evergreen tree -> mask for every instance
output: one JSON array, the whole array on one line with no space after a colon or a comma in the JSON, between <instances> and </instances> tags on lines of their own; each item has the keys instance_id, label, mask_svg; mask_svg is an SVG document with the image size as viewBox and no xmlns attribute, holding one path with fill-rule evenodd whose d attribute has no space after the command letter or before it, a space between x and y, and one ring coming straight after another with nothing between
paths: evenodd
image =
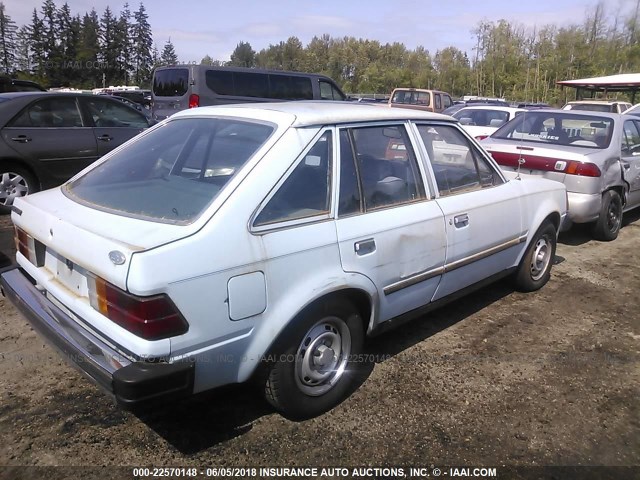
<instances>
[{"instance_id":1,"label":"evergreen tree","mask_svg":"<svg viewBox=\"0 0 640 480\"><path fill-rule=\"evenodd\" d=\"M0 2L0 68L3 73L8 74L14 71L16 67L16 51L17 47L16 43L17 27L15 23L7 13L6 15L4 3Z\"/></svg>"},{"instance_id":2,"label":"evergreen tree","mask_svg":"<svg viewBox=\"0 0 640 480\"><path fill-rule=\"evenodd\" d=\"M99 31L100 41L99 59L102 64L103 83L105 87L112 84L119 83L117 63L119 54L117 43L117 21L113 15L109 6L107 6L100 20L100 27Z\"/></svg>"},{"instance_id":3,"label":"evergreen tree","mask_svg":"<svg viewBox=\"0 0 640 480\"><path fill-rule=\"evenodd\" d=\"M53 0L45 0L41 9L42 17L41 21L42 31L42 45L45 59L44 72L47 82L51 86L59 86L61 83L61 74L63 59L60 50L60 30L58 20L58 10Z\"/></svg>"},{"instance_id":4,"label":"evergreen tree","mask_svg":"<svg viewBox=\"0 0 640 480\"><path fill-rule=\"evenodd\" d=\"M148 22L148 18L144 6L141 2L139 8L134 14L134 22L132 29L133 63L132 61L134 83L140 86L148 84L151 78L151 70L153 63L152 51L153 43L151 28Z\"/></svg>"},{"instance_id":5,"label":"evergreen tree","mask_svg":"<svg viewBox=\"0 0 640 480\"><path fill-rule=\"evenodd\" d=\"M116 48L118 49L117 68L118 77L122 79L123 83L127 84L132 75L133 68L131 59L133 52L133 47L131 43L132 33L131 14L128 3L125 3L117 23L116 34Z\"/></svg>"},{"instance_id":6,"label":"evergreen tree","mask_svg":"<svg viewBox=\"0 0 640 480\"><path fill-rule=\"evenodd\" d=\"M231 55L229 65L243 67L252 67L256 66L256 54L249 43L240 41L237 45L234 51Z\"/></svg>"},{"instance_id":7,"label":"evergreen tree","mask_svg":"<svg viewBox=\"0 0 640 480\"><path fill-rule=\"evenodd\" d=\"M17 33L16 38L16 68L17 72L27 75L30 74L31 68L31 61L30 56L31 52L30 45L30 41L29 26L22 26Z\"/></svg>"},{"instance_id":8,"label":"evergreen tree","mask_svg":"<svg viewBox=\"0 0 640 480\"><path fill-rule=\"evenodd\" d=\"M45 66L47 59L45 47L44 28L42 20L38 16L36 9L34 8L32 15L32 19L31 24L28 28L28 41L30 46L31 72L35 76L35 80L42 83L45 79Z\"/></svg>"},{"instance_id":9,"label":"evergreen tree","mask_svg":"<svg viewBox=\"0 0 640 480\"><path fill-rule=\"evenodd\" d=\"M79 85L87 87L95 88L101 85L102 77L102 73L99 61L99 35L100 23L96 10L92 9L90 13L86 13L81 21L79 42L78 49L78 62L81 66L77 80Z\"/></svg>"},{"instance_id":10,"label":"evergreen tree","mask_svg":"<svg viewBox=\"0 0 640 480\"><path fill-rule=\"evenodd\" d=\"M174 65L178 63L178 58L175 52L175 50L170 38L169 38L164 47L160 58L161 64L165 66Z\"/></svg>"}]
</instances>

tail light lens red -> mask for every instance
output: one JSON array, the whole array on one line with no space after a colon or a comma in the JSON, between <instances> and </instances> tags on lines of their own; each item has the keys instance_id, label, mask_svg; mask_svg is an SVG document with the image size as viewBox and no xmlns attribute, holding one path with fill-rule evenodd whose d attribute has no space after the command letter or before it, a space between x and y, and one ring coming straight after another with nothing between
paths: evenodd
<instances>
[{"instance_id":1,"label":"tail light lens red","mask_svg":"<svg viewBox=\"0 0 640 480\"><path fill-rule=\"evenodd\" d=\"M490 135L479 135L474 138L479 141L484 139L488 137Z\"/></svg>"},{"instance_id":2,"label":"tail light lens red","mask_svg":"<svg viewBox=\"0 0 640 480\"><path fill-rule=\"evenodd\" d=\"M30 235L20 228L14 225L14 237L16 250L24 256L31 263L38 267L44 266L44 261L45 249L43 244L35 239Z\"/></svg>"},{"instance_id":3,"label":"tail light lens red","mask_svg":"<svg viewBox=\"0 0 640 480\"><path fill-rule=\"evenodd\" d=\"M169 297L163 294L146 297L133 295L120 289L98 277L90 276L88 280L89 286L89 297L91 306L109 319L137 336L149 340L158 340L183 334L188 331L189 325Z\"/></svg>"},{"instance_id":4,"label":"tail light lens red","mask_svg":"<svg viewBox=\"0 0 640 480\"><path fill-rule=\"evenodd\" d=\"M199 97L197 94L191 94L189 98L189 108L196 108L200 106L199 103L200 102Z\"/></svg>"},{"instance_id":5,"label":"tail light lens red","mask_svg":"<svg viewBox=\"0 0 640 480\"><path fill-rule=\"evenodd\" d=\"M532 170L551 171L573 175L592 177L601 177L601 171L597 165L589 162L583 162L571 160L560 160L555 158L522 154L498 152L489 152L499 165L517 167L520 160L525 161L520 165L523 170Z\"/></svg>"}]
</instances>

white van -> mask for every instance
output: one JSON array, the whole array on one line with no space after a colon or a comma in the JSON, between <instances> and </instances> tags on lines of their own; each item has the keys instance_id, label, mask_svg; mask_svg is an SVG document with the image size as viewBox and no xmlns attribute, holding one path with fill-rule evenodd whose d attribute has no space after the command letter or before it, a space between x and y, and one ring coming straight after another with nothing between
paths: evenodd
<instances>
[{"instance_id":1,"label":"white van","mask_svg":"<svg viewBox=\"0 0 640 480\"><path fill-rule=\"evenodd\" d=\"M152 119L161 120L180 110L202 106L255 102L265 102L289 100L348 100L346 96L331 78L318 74L233 67L220 67L205 65L178 65L158 68L154 71L152 86Z\"/></svg>"}]
</instances>

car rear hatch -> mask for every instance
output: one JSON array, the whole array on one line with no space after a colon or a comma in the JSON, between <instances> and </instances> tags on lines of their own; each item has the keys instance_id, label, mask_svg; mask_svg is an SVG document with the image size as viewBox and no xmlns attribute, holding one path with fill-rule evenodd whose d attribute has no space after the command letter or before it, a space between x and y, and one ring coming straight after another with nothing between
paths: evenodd
<instances>
[{"instance_id":1,"label":"car rear hatch","mask_svg":"<svg viewBox=\"0 0 640 480\"><path fill-rule=\"evenodd\" d=\"M95 274L123 290L127 289L126 281L131 256L135 253L177 240L192 233L196 225L180 226L147 221L115 215L88 208L69 199L57 188L32 196L16 199L12 221L28 238L24 237L33 248L31 263L46 270L48 280L81 295L86 293L87 273Z\"/></svg>"},{"instance_id":2,"label":"car rear hatch","mask_svg":"<svg viewBox=\"0 0 640 480\"><path fill-rule=\"evenodd\" d=\"M190 89L191 81L189 68L185 67L169 68L159 69L154 73L152 89L153 98L152 102L152 118L159 121L164 119L181 110L190 109Z\"/></svg>"}]
</instances>

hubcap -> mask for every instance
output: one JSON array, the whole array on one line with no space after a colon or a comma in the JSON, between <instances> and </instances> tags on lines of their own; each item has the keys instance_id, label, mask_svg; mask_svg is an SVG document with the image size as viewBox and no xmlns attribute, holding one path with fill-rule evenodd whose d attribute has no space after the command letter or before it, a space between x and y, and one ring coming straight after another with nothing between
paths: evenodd
<instances>
[{"instance_id":1,"label":"hubcap","mask_svg":"<svg viewBox=\"0 0 640 480\"><path fill-rule=\"evenodd\" d=\"M0 179L0 205L4 205L7 206L12 205L15 198L24 196L29 193L29 188L25 179L19 174L11 172L4 172Z\"/></svg>"},{"instance_id":2,"label":"hubcap","mask_svg":"<svg viewBox=\"0 0 640 480\"><path fill-rule=\"evenodd\" d=\"M609 204L607 215L607 226L611 232L615 232L618 228L620 220L620 214L619 210L620 210L618 203L612 200Z\"/></svg>"},{"instance_id":3,"label":"hubcap","mask_svg":"<svg viewBox=\"0 0 640 480\"><path fill-rule=\"evenodd\" d=\"M351 337L348 327L344 321L337 317L327 317L316 323L304 336L297 350L295 361L295 378L299 388L305 393L312 396L318 396L325 393L335 386L344 373L351 349Z\"/></svg>"},{"instance_id":4,"label":"hubcap","mask_svg":"<svg viewBox=\"0 0 640 480\"><path fill-rule=\"evenodd\" d=\"M532 280L537 281L544 275L550 262L552 249L547 237L542 237L536 242L532 258L530 269Z\"/></svg>"}]
</instances>

